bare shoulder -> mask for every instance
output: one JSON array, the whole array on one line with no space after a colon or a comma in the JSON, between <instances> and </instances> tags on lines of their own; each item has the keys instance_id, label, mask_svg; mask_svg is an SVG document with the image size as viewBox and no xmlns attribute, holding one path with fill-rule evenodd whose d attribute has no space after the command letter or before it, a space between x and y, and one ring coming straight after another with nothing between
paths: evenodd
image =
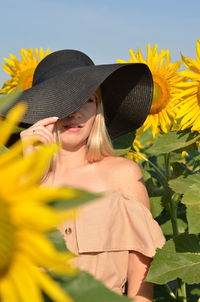
<instances>
[{"instance_id":1,"label":"bare shoulder","mask_svg":"<svg viewBox=\"0 0 200 302\"><path fill-rule=\"evenodd\" d=\"M142 172L138 164L128 159L120 157L108 157L102 163L104 171L112 185L113 188L127 195L132 196L142 202L146 207L150 208L149 200L146 188L144 183L143 178Z\"/></svg>"},{"instance_id":2,"label":"bare shoulder","mask_svg":"<svg viewBox=\"0 0 200 302\"><path fill-rule=\"evenodd\" d=\"M122 178L126 177L130 177L135 178L142 177L142 173L140 168L138 164L130 160L125 158L119 157L110 156L105 159L103 164L105 168L109 169L107 172L112 174L112 176L119 174L123 177Z\"/></svg>"}]
</instances>

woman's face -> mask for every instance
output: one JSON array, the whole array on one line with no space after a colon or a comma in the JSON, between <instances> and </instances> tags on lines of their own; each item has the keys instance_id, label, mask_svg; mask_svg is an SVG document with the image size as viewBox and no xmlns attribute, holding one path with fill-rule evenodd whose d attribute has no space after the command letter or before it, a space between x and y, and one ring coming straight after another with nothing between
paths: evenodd
<instances>
[{"instance_id":1,"label":"woman's face","mask_svg":"<svg viewBox=\"0 0 200 302\"><path fill-rule=\"evenodd\" d=\"M96 95L92 95L88 102L86 103L79 109L67 117L62 119L58 120L57 124L57 128L58 128L60 132L60 136L63 148L71 149L75 149L85 144L90 133L96 116L96 105L97 99Z\"/></svg>"}]
</instances>

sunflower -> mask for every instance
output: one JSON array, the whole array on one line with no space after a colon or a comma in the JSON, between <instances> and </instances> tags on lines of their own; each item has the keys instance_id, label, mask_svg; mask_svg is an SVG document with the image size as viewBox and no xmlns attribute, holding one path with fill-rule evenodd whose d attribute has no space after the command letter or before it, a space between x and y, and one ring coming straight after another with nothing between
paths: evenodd
<instances>
[{"instance_id":1,"label":"sunflower","mask_svg":"<svg viewBox=\"0 0 200 302\"><path fill-rule=\"evenodd\" d=\"M139 48L137 52L130 50L131 59L127 62L123 60L117 60L117 62L122 63L133 63L138 62L147 64L151 71L153 76L154 87L153 102L151 107L150 112L146 120L140 130L142 133L146 130L151 127L153 136L154 138L159 131L168 132L173 124L175 116L173 109L173 107L176 102L180 88L177 87L177 84L181 82L182 78L178 75L178 71L180 67L181 62L171 63L170 60L170 54L169 50L162 50L158 54L158 46L154 45L151 49L151 44L148 44L147 49L147 57L145 60Z\"/></svg>"},{"instance_id":2,"label":"sunflower","mask_svg":"<svg viewBox=\"0 0 200 302\"><path fill-rule=\"evenodd\" d=\"M6 72L11 76L11 79L7 80L3 85L2 89L0 89L0 93L2 94L6 94L10 93L16 89L17 88L24 90L30 88L32 84L32 82L34 71L39 62L46 56L51 53L50 52L50 48L45 51L44 52L43 48L37 49L39 48L31 49L33 48L25 49L21 48L20 51L21 60L18 60L17 57L12 54L10 54L10 58L4 58L5 63L2 64L5 71Z\"/></svg>"},{"instance_id":3,"label":"sunflower","mask_svg":"<svg viewBox=\"0 0 200 302\"><path fill-rule=\"evenodd\" d=\"M180 129L184 130L190 126L192 131L200 131L200 40L197 40L196 45L196 52L197 60L188 58L182 56L182 60L187 68L187 70L179 72L187 81L180 83L179 87L183 89L181 96L181 101L176 105L177 113L176 118L180 119Z\"/></svg>"},{"instance_id":4,"label":"sunflower","mask_svg":"<svg viewBox=\"0 0 200 302\"><path fill-rule=\"evenodd\" d=\"M0 302L43 302L43 291L55 302L72 302L71 298L61 288L46 272L51 271L57 274L71 274L76 271L68 264L72 257L70 253L66 252L59 252L47 238L45 234L53 229L65 219L72 218L72 213L66 211L56 210L49 206L49 201L59 199L69 199L77 195L76 191L72 189L41 187L39 183L42 174L55 151L55 146L49 145L41 148L22 158L20 155L22 151L22 147L19 141L7 151L0 152ZM0 146L3 146L9 137L17 123L25 111L25 103L20 103L9 112L6 119L0 122Z\"/></svg>"},{"instance_id":5,"label":"sunflower","mask_svg":"<svg viewBox=\"0 0 200 302\"><path fill-rule=\"evenodd\" d=\"M136 132L136 136L132 144L132 150L131 150L127 153L126 158L127 158L133 161L138 162L143 159L142 158L140 155L141 154L142 154L140 150L144 147L142 145L137 134Z\"/></svg>"}]
</instances>

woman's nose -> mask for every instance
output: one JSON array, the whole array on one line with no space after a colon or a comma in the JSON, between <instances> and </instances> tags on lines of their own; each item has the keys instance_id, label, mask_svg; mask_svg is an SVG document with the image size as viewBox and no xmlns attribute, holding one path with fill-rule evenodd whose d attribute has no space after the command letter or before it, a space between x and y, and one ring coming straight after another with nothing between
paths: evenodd
<instances>
[{"instance_id":1,"label":"woman's nose","mask_svg":"<svg viewBox=\"0 0 200 302\"><path fill-rule=\"evenodd\" d=\"M70 118L80 118L81 116L80 112L81 111L77 110L75 111L68 116Z\"/></svg>"}]
</instances>

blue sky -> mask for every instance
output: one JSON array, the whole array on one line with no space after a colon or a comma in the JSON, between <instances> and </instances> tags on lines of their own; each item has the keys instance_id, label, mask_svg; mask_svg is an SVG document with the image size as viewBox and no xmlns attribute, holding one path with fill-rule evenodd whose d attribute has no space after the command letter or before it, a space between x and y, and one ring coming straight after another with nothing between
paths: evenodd
<instances>
[{"instance_id":1,"label":"blue sky","mask_svg":"<svg viewBox=\"0 0 200 302\"><path fill-rule=\"evenodd\" d=\"M90 56L96 64L114 63L117 58L129 60L129 49L137 50L138 46L145 53L147 43L158 44L159 48L170 49L172 61L177 61L180 57L180 50L186 57L196 57L195 48L196 40L200 38L200 19L199 15L200 7L200 0L170 0L166 1L156 0L101 0L97 1L93 0L16 0L5 0L1 5L0 30L1 36L0 61L3 62L3 57L8 57L9 52L19 56L19 48L40 47L46 48L50 47L52 51L55 50L68 48L81 50ZM0 84L9 77L0 66Z\"/></svg>"}]
</instances>

